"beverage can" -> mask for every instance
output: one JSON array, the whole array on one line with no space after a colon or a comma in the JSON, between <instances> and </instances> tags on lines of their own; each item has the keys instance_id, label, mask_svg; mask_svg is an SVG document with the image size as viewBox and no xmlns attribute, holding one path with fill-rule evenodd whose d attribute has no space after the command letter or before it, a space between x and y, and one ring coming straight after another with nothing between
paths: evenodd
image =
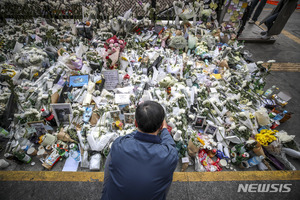
<instances>
[{"instance_id":1,"label":"beverage can","mask_svg":"<svg viewBox=\"0 0 300 200\"><path fill-rule=\"evenodd\" d=\"M250 157L248 156L250 156L248 152L244 152L242 155L243 158L246 159Z\"/></svg>"},{"instance_id":2,"label":"beverage can","mask_svg":"<svg viewBox=\"0 0 300 200\"><path fill-rule=\"evenodd\" d=\"M70 151L71 150L73 150L77 151L78 149L78 148L77 144L73 143L72 142L69 146Z\"/></svg>"},{"instance_id":3,"label":"beverage can","mask_svg":"<svg viewBox=\"0 0 300 200\"><path fill-rule=\"evenodd\" d=\"M270 128L270 129L274 129L280 125L280 122L279 121L275 121Z\"/></svg>"},{"instance_id":4,"label":"beverage can","mask_svg":"<svg viewBox=\"0 0 300 200\"><path fill-rule=\"evenodd\" d=\"M277 114L274 112L270 112L269 115L270 118L274 118Z\"/></svg>"}]
</instances>

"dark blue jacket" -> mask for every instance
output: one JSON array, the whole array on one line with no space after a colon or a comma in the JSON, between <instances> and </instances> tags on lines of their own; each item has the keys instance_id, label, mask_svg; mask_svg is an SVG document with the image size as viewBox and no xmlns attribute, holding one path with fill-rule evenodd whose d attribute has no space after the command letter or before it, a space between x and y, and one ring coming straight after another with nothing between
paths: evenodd
<instances>
[{"instance_id":1,"label":"dark blue jacket","mask_svg":"<svg viewBox=\"0 0 300 200\"><path fill-rule=\"evenodd\" d=\"M110 154L106 163L105 176L101 200L156 200L165 199L173 177L173 173L176 167L178 160L178 153L175 147L175 143L167 130L168 129L163 129L160 136L151 135L146 133L142 133L137 131L122 137L117 138L114 142L111 149Z\"/></svg>"}]
</instances>

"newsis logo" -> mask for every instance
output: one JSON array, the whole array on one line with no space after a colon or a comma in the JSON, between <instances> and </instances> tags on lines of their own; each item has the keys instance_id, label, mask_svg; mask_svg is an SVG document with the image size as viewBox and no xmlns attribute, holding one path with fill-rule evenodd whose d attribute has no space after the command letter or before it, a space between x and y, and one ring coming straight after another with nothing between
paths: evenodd
<instances>
[{"instance_id":1,"label":"newsis logo","mask_svg":"<svg viewBox=\"0 0 300 200\"><path fill-rule=\"evenodd\" d=\"M239 184L237 192L250 192L255 193L255 192L259 193L268 192L275 193L277 192L282 193L286 193L291 192L291 188L292 184Z\"/></svg>"}]
</instances>

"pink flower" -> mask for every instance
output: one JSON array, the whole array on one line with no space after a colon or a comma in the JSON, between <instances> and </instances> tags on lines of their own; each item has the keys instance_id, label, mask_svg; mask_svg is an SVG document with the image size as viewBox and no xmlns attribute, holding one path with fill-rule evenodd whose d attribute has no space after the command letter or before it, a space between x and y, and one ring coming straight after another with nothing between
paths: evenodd
<instances>
[{"instance_id":1,"label":"pink flower","mask_svg":"<svg viewBox=\"0 0 300 200\"><path fill-rule=\"evenodd\" d=\"M112 51L116 51L116 48L114 47L113 46Z\"/></svg>"},{"instance_id":2,"label":"pink flower","mask_svg":"<svg viewBox=\"0 0 300 200\"><path fill-rule=\"evenodd\" d=\"M118 42L121 46L124 42L122 40L119 40Z\"/></svg>"},{"instance_id":3,"label":"pink flower","mask_svg":"<svg viewBox=\"0 0 300 200\"><path fill-rule=\"evenodd\" d=\"M109 43L113 44L115 42L113 41L115 40L111 39L110 38Z\"/></svg>"},{"instance_id":4,"label":"pink flower","mask_svg":"<svg viewBox=\"0 0 300 200\"><path fill-rule=\"evenodd\" d=\"M113 46L115 45L111 43L109 46L111 48L115 47Z\"/></svg>"},{"instance_id":5,"label":"pink flower","mask_svg":"<svg viewBox=\"0 0 300 200\"><path fill-rule=\"evenodd\" d=\"M117 43L115 43L114 46L117 47L120 45Z\"/></svg>"}]
</instances>

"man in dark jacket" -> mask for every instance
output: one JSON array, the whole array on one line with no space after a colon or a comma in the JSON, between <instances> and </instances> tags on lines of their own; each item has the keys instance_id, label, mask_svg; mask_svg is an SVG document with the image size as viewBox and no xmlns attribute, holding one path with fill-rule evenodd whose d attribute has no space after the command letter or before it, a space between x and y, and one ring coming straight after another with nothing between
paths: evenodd
<instances>
[{"instance_id":1,"label":"man in dark jacket","mask_svg":"<svg viewBox=\"0 0 300 200\"><path fill-rule=\"evenodd\" d=\"M167 193L172 181L174 171L178 161L178 153L175 147L175 143L172 138L167 129L167 124L165 120L165 113L163 107L158 103L151 101L145 101L138 105L135 115L135 123L137 127L137 131L122 137L117 138L113 144L105 165L105 174L102 195L102 200L145 200L156 199L154 200L166 199Z\"/></svg>"}]
</instances>

